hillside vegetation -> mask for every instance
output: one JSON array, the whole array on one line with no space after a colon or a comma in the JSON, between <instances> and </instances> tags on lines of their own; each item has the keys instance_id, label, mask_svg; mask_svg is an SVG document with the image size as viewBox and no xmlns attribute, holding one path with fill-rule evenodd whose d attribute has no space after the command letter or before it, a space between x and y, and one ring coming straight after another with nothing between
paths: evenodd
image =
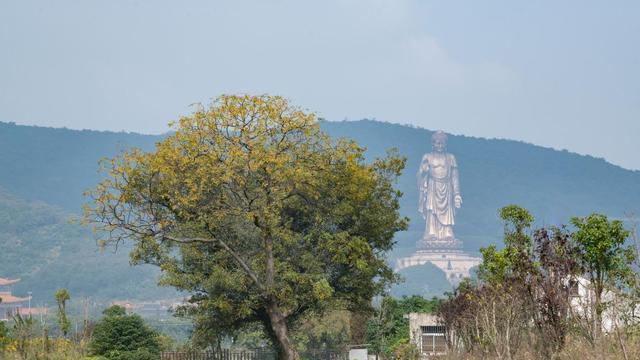
<instances>
[{"instance_id":1,"label":"hillside vegetation","mask_svg":"<svg viewBox=\"0 0 640 360\"><path fill-rule=\"evenodd\" d=\"M85 200L81 194L96 184L102 176L97 172L99 159L113 156L121 150L134 146L149 151L162 136L22 126L0 122L0 186L4 188L0 202L0 245L0 275L24 278L15 291L30 289L35 292L51 294L50 288L68 286L72 292L95 293L112 296L136 293L152 295L155 271L128 268L127 249L99 254L89 230L67 223L71 214L78 214ZM456 155L460 169L461 185L464 202L457 218L456 232L468 251L475 252L482 246L500 241L502 230L496 210L510 203L518 204L537 214L539 225L566 223L569 217L598 211L614 218L624 217L625 212L640 212L640 172L623 169L600 159L509 140L485 139L462 136L449 136L448 150ZM387 149L395 147L407 158L407 166L397 185L404 195L401 201L401 213L411 219L409 231L396 235L398 243L390 259L411 254L423 228L423 221L417 211L417 193L415 176L422 154L430 150L431 130L367 120L348 122L323 122L322 128L335 137L351 137L367 148L368 159L384 155ZM422 276L415 271L407 271L408 285L397 293L421 292L427 296L435 295L447 286L444 277L430 266L425 266Z\"/></svg>"},{"instance_id":2,"label":"hillside vegetation","mask_svg":"<svg viewBox=\"0 0 640 360\"><path fill-rule=\"evenodd\" d=\"M613 217L621 217L626 212L640 210L640 171L629 171L600 159L509 140L486 139L463 136L449 136L448 150L456 155L460 169L461 184L464 203L458 215L456 228L458 236L465 241L468 250L476 251L479 247L500 240L501 229L496 213L497 209L509 203L517 203L538 214L539 221L550 224L565 222L569 216L582 215L594 211L605 213ZM121 150L134 146L150 151L161 136L20 126L8 123L0 123L0 185L20 198L41 201L62 207L73 213L78 213L85 200L82 196L83 191L94 186L101 177L97 172L99 159L112 156ZM407 158L407 166L397 186L403 191L402 212L411 218L411 230L420 232L423 224L417 209L417 193L415 176L422 154L430 150L430 130L368 120L348 122L322 122L323 129L335 137L350 137L367 147L369 159L383 155L387 149L395 147Z\"/></svg>"},{"instance_id":3,"label":"hillside vegetation","mask_svg":"<svg viewBox=\"0 0 640 360\"><path fill-rule=\"evenodd\" d=\"M0 277L21 278L21 282L13 286L13 292L19 296L26 296L29 290L34 294L34 306L54 303L53 295L57 288L68 288L74 298L87 296L93 299L114 299L147 298L157 296L166 297L174 292L156 286L157 269L148 267L130 268L126 250L114 253L112 249L103 252L99 251L89 230L79 225L69 223L70 214L59 208L42 203L30 203L10 195L4 190L0 188Z\"/></svg>"}]
</instances>

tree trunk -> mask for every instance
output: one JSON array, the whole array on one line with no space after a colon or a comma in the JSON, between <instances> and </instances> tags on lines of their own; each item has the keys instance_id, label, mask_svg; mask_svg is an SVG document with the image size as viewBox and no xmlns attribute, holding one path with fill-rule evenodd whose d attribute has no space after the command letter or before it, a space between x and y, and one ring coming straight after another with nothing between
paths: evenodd
<instances>
[{"instance_id":1,"label":"tree trunk","mask_svg":"<svg viewBox=\"0 0 640 360\"><path fill-rule=\"evenodd\" d=\"M598 281L595 285L595 310L594 333L594 338L599 339L602 332L603 325L602 312L603 314L602 303L602 297L603 289L602 282Z\"/></svg>"},{"instance_id":2,"label":"tree trunk","mask_svg":"<svg viewBox=\"0 0 640 360\"><path fill-rule=\"evenodd\" d=\"M277 345L280 351L278 351L280 360L299 360L300 358L295 348L288 335L288 330L284 315L277 305L271 302L266 307L267 312L270 321L271 327L277 341Z\"/></svg>"},{"instance_id":3,"label":"tree trunk","mask_svg":"<svg viewBox=\"0 0 640 360\"><path fill-rule=\"evenodd\" d=\"M299 360L299 356L294 346L289 337L285 316L273 299L269 299L267 303L266 308L272 330L277 341L278 350L278 357L283 360ZM273 251L273 240L270 231L267 231L265 238L266 272L265 280L268 291L274 291L275 277L275 261ZM266 295L270 298L272 296Z\"/></svg>"}]
</instances>

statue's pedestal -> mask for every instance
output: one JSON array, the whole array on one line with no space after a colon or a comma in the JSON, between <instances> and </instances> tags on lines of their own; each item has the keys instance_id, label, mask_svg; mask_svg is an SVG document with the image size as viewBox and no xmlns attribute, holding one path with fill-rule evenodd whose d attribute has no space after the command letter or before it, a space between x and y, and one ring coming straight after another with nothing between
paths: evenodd
<instances>
[{"instance_id":1,"label":"statue's pedestal","mask_svg":"<svg viewBox=\"0 0 640 360\"><path fill-rule=\"evenodd\" d=\"M436 266L444 272L448 281L454 286L460 283L464 277L470 277L470 269L481 263L481 258L472 256L459 249L450 247L438 249L433 246L428 249L422 249L418 250L412 255L408 257L398 259L397 263L396 270L401 270L413 266L417 266L425 264L429 262Z\"/></svg>"}]
</instances>

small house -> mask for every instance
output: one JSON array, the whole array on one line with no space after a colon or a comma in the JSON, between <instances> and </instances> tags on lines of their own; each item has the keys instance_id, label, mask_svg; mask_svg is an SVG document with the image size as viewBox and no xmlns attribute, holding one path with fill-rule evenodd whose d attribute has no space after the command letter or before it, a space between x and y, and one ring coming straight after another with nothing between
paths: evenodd
<instances>
[{"instance_id":1,"label":"small house","mask_svg":"<svg viewBox=\"0 0 640 360\"><path fill-rule=\"evenodd\" d=\"M409 322L410 342L418 347L422 353L424 358L431 356L445 355L447 351L447 347L445 335L445 326L440 323L438 317L432 314L426 313L410 313L407 315Z\"/></svg>"}]
</instances>

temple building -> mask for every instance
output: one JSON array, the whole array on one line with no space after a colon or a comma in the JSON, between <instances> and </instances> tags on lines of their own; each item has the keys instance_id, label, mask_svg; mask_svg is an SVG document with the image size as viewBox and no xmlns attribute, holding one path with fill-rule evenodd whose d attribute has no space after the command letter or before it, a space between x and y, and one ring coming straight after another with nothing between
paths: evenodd
<instances>
[{"instance_id":1,"label":"temple building","mask_svg":"<svg viewBox=\"0 0 640 360\"><path fill-rule=\"evenodd\" d=\"M18 283L21 279L9 280L11 279L0 278L0 321L5 321L9 319L14 315L19 313L22 306L30 300L30 297L24 297L24 298L15 296L12 294L10 289L11 285Z\"/></svg>"}]
</instances>

